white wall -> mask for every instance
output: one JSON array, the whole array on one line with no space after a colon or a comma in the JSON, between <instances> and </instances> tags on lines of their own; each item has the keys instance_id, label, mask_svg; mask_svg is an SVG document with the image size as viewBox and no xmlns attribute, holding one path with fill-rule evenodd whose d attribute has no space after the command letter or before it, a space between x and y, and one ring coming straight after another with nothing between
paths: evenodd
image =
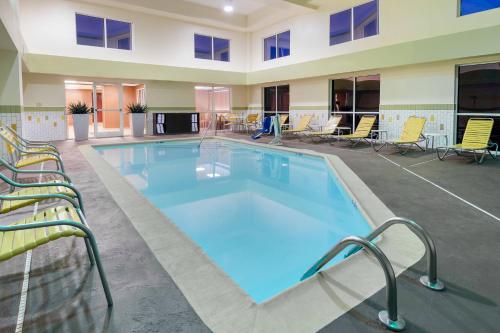
<instances>
[{"instance_id":1,"label":"white wall","mask_svg":"<svg viewBox=\"0 0 500 333\"><path fill-rule=\"evenodd\" d=\"M145 14L109 7L77 2L57 0L23 0L20 5L21 21L21 30L27 45L27 52L41 54L141 63L183 67L200 68L230 71L245 71L247 62L246 33L236 32L183 22L159 16ZM132 43L133 47L132 51L77 45L76 38L75 12L96 16L131 22L133 27ZM194 58L194 33L197 33L230 39L231 55L231 62L212 61Z\"/></svg>"},{"instance_id":2,"label":"white wall","mask_svg":"<svg viewBox=\"0 0 500 333\"><path fill-rule=\"evenodd\" d=\"M330 14L350 8L356 5L368 2L368 0L340 0L329 2L328 8L322 8L321 11L288 19L255 32L250 35L249 49L251 53L250 70L254 71L330 57L400 43L497 25L500 23L500 8L462 17L457 16L458 0L379 0L379 35L331 46L329 46L329 18ZM263 39L272 35L287 30L291 30L291 55L286 57L268 61L263 61Z\"/></svg>"}]
</instances>

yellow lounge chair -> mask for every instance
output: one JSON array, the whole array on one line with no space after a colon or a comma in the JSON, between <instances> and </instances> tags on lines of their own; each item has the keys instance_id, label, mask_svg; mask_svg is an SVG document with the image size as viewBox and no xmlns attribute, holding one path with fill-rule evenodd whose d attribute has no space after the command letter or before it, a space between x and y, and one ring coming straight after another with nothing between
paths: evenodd
<instances>
[{"instance_id":1,"label":"yellow lounge chair","mask_svg":"<svg viewBox=\"0 0 500 333\"><path fill-rule=\"evenodd\" d=\"M63 237L70 237L72 236L84 238L91 265L96 264L107 301L108 306L113 306L113 301L103 267L101 261L95 237L87 225L85 219L84 215L79 209L69 206L61 206L50 208L38 213L34 216L32 215L9 225L0 225L0 262L5 261L25 252L34 249L39 246Z\"/></svg>"},{"instance_id":2,"label":"yellow lounge chair","mask_svg":"<svg viewBox=\"0 0 500 333\"><path fill-rule=\"evenodd\" d=\"M308 130L309 130L309 126L312 119L312 115L307 115L301 117L298 124L295 128L291 129L283 130L282 133L283 135L290 134L295 134L302 133Z\"/></svg>"},{"instance_id":3,"label":"yellow lounge chair","mask_svg":"<svg viewBox=\"0 0 500 333\"><path fill-rule=\"evenodd\" d=\"M14 137L15 141L18 145L23 147L27 150L36 152L51 151L57 153L59 153L57 149L54 145L49 142L41 141L34 141L25 139L17 133L18 132L11 127L7 125L0 129L0 131L6 131L10 133Z\"/></svg>"},{"instance_id":4,"label":"yellow lounge chair","mask_svg":"<svg viewBox=\"0 0 500 333\"><path fill-rule=\"evenodd\" d=\"M327 122L323 128L319 131L311 131L306 133L306 136L311 137L329 137L333 135L337 129L338 126L342 118L342 116L332 116Z\"/></svg>"},{"instance_id":5,"label":"yellow lounge chair","mask_svg":"<svg viewBox=\"0 0 500 333\"><path fill-rule=\"evenodd\" d=\"M248 114L243 124L247 131L249 131L252 127L256 127L259 118L259 114L255 113L255 114Z\"/></svg>"},{"instance_id":6,"label":"yellow lounge chair","mask_svg":"<svg viewBox=\"0 0 500 333\"><path fill-rule=\"evenodd\" d=\"M491 133L493 128L494 122L493 118L470 118L467 123L466 129L461 144L457 144L447 147L437 147L437 155L440 160L444 160L450 151L450 150L454 151L458 156L463 152L469 152L473 154L475 162L479 164L483 163L487 151L493 159L496 159L496 154L498 151L498 144L490 142ZM495 155L489 150L495 147ZM440 155L440 150L445 150L444 154ZM477 153L482 152L481 156L479 159Z\"/></svg>"},{"instance_id":7,"label":"yellow lounge chair","mask_svg":"<svg viewBox=\"0 0 500 333\"><path fill-rule=\"evenodd\" d=\"M58 170L64 171L64 167L61 159L58 153L50 151L29 150L21 145L19 145L16 138L9 132L3 128L0 128L0 137L4 141L5 147L11 161L10 164L16 168L22 168L27 166L39 164L43 162L54 161L56 164Z\"/></svg>"},{"instance_id":8,"label":"yellow lounge chair","mask_svg":"<svg viewBox=\"0 0 500 333\"><path fill-rule=\"evenodd\" d=\"M420 150L425 151L425 148L421 147L418 143L427 140L423 134L424 126L425 128L426 118L411 116L406 121L403 128L403 131L399 139L395 140L390 140L382 141L382 145L378 147L374 141L372 141L372 146L375 151L379 151L390 144L396 146L398 150L402 155L406 154L413 145L419 148Z\"/></svg>"},{"instance_id":9,"label":"yellow lounge chair","mask_svg":"<svg viewBox=\"0 0 500 333\"><path fill-rule=\"evenodd\" d=\"M73 184L63 181L53 180L48 182L32 183L19 183L9 178L2 173L0 173L0 179L2 180L10 186L10 192L6 194L0 194L0 214L4 214L18 209L24 207L29 206L35 203L50 199L62 199L68 201L76 207L84 211L82 199L80 192L75 188Z\"/></svg>"},{"instance_id":10,"label":"yellow lounge chair","mask_svg":"<svg viewBox=\"0 0 500 333\"><path fill-rule=\"evenodd\" d=\"M279 117L279 123L281 127L282 131L283 130L289 125L285 123L288 121L289 115L287 114L280 114Z\"/></svg>"},{"instance_id":11,"label":"yellow lounge chair","mask_svg":"<svg viewBox=\"0 0 500 333\"><path fill-rule=\"evenodd\" d=\"M339 140L344 139L342 140L347 140L353 143L353 146L356 146L359 142L364 141L368 142L367 138L368 138L375 123L376 119L376 115L364 115L361 119L356 128L355 132L351 134L341 135L335 137Z\"/></svg>"}]
</instances>

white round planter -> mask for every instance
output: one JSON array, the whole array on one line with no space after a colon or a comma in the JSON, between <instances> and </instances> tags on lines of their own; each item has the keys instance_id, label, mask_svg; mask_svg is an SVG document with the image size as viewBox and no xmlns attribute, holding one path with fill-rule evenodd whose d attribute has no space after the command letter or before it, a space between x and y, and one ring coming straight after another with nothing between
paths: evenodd
<instances>
[{"instance_id":1,"label":"white round planter","mask_svg":"<svg viewBox=\"0 0 500 333\"><path fill-rule=\"evenodd\" d=\"M75 141L79 141L88 140L89 124L89 114L73 114L73 125L74 131Z\"/></svg>"},{"instance_id":2,"label":"white round planter","mask_svg":"<svg viewBox=\"0 0 500 333\"><path fill-rule=\"evenodd\" d=\"M133 137L143 137L144 135L145 121L145 113L132 113L130 114L131 118L132 130Z\"/></svg>"}]
</instances>

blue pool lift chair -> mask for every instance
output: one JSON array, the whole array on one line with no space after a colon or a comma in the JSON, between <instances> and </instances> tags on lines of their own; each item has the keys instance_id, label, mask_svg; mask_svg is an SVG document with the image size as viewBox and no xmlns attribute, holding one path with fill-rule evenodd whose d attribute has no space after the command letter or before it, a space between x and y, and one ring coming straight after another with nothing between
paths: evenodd
<instances>
[{"instance_id":1,"label":"blue pool lift chair","mask_svg":"<svg viewBox=\"0 0 500 333\"><path fill-rule=\"evenodd\" d=\"M269 117L265 117L262 123L262 128L258 129L253 133L251 137L255 140L260 138L263 134L268 134L268 135L272 133L272 118L268 116Z\"/></svg>"}]
</instances>

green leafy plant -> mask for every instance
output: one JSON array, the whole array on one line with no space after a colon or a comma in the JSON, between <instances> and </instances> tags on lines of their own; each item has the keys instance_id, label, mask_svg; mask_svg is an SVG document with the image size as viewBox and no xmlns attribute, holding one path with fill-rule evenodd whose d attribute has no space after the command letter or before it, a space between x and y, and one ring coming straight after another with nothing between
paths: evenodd
<instances>
[{"instance_id":1,"label":"green leafy plant","mask_svg":"<svg viewBox=\"0 0 500 333\"><path fill-rule=\"evenodd\" d=\"M138 103L129 103L127 107L128 112L131 113L135 114L136 113L146 113L148 108L147 105L145 105Z\"/></svg>"},{"instance_id":2,"label":"green leafy plant","mask_svg":"<svg viewBox=\"0 0 500 333\"><path fill-rule=\"evenodd\" d=\"M77 103L73 103L69 104L68 109L69 113L72 114L87 114L91 112L91 108L84 102L78 101Z\"/></svg>"}]
</instances>

